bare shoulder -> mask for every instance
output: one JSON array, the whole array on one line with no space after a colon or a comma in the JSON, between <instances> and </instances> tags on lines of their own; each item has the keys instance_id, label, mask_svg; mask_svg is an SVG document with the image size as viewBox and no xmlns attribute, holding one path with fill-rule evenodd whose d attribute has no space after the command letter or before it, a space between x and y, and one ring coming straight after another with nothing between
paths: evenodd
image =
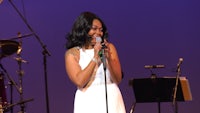
<instances>
[{"instance_id":1,"label":"bare shoulder","mask_svg":"<svg viewBox=\"0 0 200 113\"><path fill-rule=\"evenodd\" d=\"M113 43L109 43L109 48L110 46L111 51L116 51L116 48L114 44Z\"/></svg>"},{"instance_id":2,"label":"bare shoulder","mask_svg":"<svg viewBox=\"0 0 200 113\"><path fill-rule=\"evenodd\" d=\"M78 47L74 47L72 48L71 48L65 52L65 58L69 57L73 57L77 60L78 60L80 55L79 48Z\"/></svg>"}]
</instances>

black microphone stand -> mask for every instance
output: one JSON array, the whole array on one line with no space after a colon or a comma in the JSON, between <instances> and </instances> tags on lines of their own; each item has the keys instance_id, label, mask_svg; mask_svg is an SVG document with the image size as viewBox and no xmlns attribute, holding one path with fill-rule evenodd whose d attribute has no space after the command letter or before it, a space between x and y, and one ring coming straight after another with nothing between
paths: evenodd
<instances>
[{"instance_id":1,"label":"black microphone stand","mask_svg":"<svg viewBox=\"0 0 200 113\"><path fill-rule=\"evenodd\" d=\"M104 73L104 77L105 81L104 79L105 83L105 91L106 105L106 113L108 113L108 102L107 89L107 83L106 70L106 60L104 48L106 47L103 47L101 51L102 51L102 53L100 57L101 57L101 60L103 64Z\"/></svg>"},{"instance_id":2,"label":"black microphone stand","mask_svg":"<svg viewBox=\"0 0 200 113\"><path fill-rule=\"evenodd\" d=\"M44 70L45 84L45 89L46 103L46 107L47 113L50 113L49 107L49 103L48 90L47 75L47 69L46 60L47 56L51 56L47 49L46 50L46 45L43 44L39 37L34 31L30 25L29 25L27 21L24 17L20 12L13 2L11 1L13 0L8 0L19 15L24 22L28 28L33 34L40 44L43 49L43 53L42 51L43 57Z\"/></svg>"}]
</instances>

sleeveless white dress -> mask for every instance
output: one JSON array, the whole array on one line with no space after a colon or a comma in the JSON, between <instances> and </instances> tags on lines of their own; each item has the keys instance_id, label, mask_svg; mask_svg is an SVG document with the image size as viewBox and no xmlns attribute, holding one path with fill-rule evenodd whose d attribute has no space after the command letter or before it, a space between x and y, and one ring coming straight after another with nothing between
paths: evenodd
<instances>
[{"instance_id":1,"label":"sleeveless white dress","mask_svg":"<svg viewBox=\"0 0 200 113\"><path fill-rule=\"evenodd\" d=\"M88 85L86 87L79 89L81 88L78 88L75 95L74 106L74 113L107 113L107 109L108 111L108 113L126 113L125 108L122 96L117 84L113 83L112 82L110 78L110 73L108 69L106 69L107 87L107 100L106 102L105 78L103 66L102 62L99 66L96 66L95 70ZM82 69L84 69L89 63L93 57L94 55L94 49L84 50L80 49L80 58L79 63ZM108 106L108 107L106 106L107 104Z\"/></svg>"}]
</instances>

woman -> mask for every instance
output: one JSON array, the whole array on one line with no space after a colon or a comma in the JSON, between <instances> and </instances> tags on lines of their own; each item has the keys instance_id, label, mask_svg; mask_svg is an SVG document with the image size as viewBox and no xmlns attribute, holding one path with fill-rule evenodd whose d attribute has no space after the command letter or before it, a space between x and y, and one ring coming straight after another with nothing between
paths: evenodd
<instances>
[{"instance_id":1,"label":"woman","mask_svg":"<svg viewBox=\"0 0 200 113\"><path fill-rule=\"evenodd\" d=\"M65 54L65 58L66 70L67 74L72 82L77 86L77 90L75 95L74 106L74 113L107 113L105 112L114 113L125 113L125 108L122 96L120 91L118 85L122 79L122 75L120 63L115 46L107 41L108 36L107 29L105 25L101 19L96 15L90 12L82 12L76 20L72 28L71 32L68 33L67 38L67 50ZM104 50L104 55L107 63L102 64L102 55L99 54ZM99 37L102 37L102 42L99 41ZM105 75L106 77L106 83L105 80Z\"/></svg>"}]
</instances>

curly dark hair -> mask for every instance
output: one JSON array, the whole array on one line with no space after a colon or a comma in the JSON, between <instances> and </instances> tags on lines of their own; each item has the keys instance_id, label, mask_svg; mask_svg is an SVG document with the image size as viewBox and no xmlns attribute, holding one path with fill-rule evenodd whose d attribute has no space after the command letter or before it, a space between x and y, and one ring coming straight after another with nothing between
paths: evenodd
<instances>
[{"instance_id":1,"label":"curly dark hair","mask_svg":"<svg viewBox=\"0 0 200 113\"><path fill-rule=\"evenodd\" d=\"M73 25L72 29L66 36L67 41L66 46L67 50L68 49L78 46L81 47L87 44L91 41L91 37L87 35L89 34L88 33L92 27L92 24L94 19L98 19L102 24L103 31L103 35L102 37L103 39L107 39L108 38L108 34L107 29L104 23L98 16L91 12L82 12L78 18L76 19L74 24Z\"/></svg>"}]
</instances>

